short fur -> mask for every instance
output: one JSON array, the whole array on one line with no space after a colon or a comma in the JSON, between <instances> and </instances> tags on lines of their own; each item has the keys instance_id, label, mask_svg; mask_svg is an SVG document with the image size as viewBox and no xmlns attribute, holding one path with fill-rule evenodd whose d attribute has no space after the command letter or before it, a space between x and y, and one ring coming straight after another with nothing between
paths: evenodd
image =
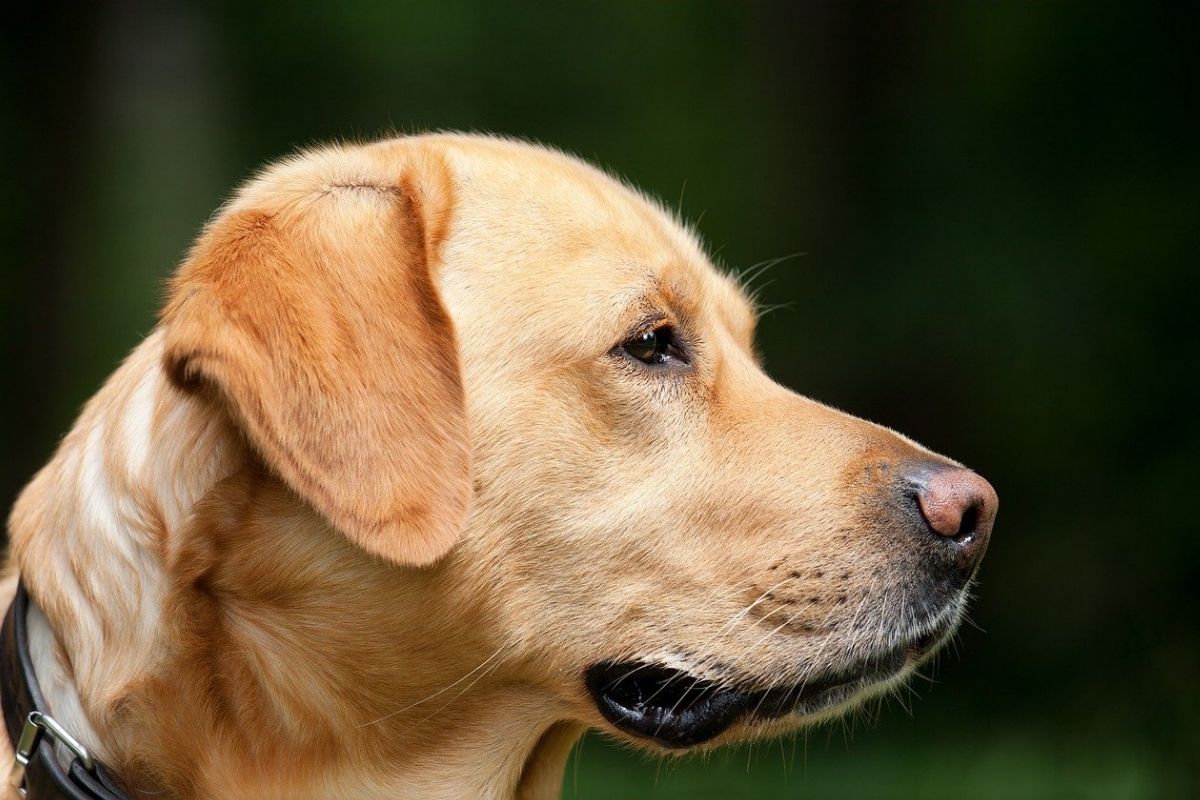
<instances>
[{"instance_id":1,"label":"short fur","mask_svg":"<svg viewBox=\"0 0 1200 800\"><path fill-rule=\"evenodd\" d=\"M755 312L736 282L715 270L694 237L656 204L588 165L540 147L479 136L436 135L314 150L270 168L244 187L207 227L173 281L162 320L90 402L51 460L22 494L10 518L12 552L0 602L7 606L19 571L45 614L33 620L34 657L54 712L133 789L164 798L555 797L571 745L589 725L611 732L584 690L582 672L599 658L650 658L764 687L792 682L919 631L904 588L911 564L879 520L878 507L892 464L936 457L897 434L802 398L768 379L752 351ZM688 341L694 364L675 372L646 370L614 349L641 325L669 320ZM811 719L736 724L712 745L784 732Z\"/></svg>"}]
</instances>

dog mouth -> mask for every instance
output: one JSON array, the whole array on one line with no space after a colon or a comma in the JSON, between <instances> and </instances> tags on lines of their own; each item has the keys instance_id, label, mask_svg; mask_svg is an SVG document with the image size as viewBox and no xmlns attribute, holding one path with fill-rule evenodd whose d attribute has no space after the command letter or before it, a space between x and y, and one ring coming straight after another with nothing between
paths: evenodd
<instances>
[{"instance_id":1,"label":"dog mouth","mask_svg":"<svg viewBox=\"0 0 1200 800\"><path fill-rule=\"evenodd\" d=\"M895 677L933 651L949 631L941 627L902 645L877 653L846 667L817 674L799 683L762 689L698 676L674 667L639 660L598 662L586 670L585 685L602 716L619 730L673 749L692 747L713 739L738 722L768 721L793 714L814 715L845 703L864 690Z\"/></svg>"}]
</instances>

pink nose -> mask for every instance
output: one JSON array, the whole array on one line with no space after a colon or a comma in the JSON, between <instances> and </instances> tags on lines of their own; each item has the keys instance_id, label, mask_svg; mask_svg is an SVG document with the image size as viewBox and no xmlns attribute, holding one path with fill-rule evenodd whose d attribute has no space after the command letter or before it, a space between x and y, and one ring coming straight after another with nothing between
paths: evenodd
<instances>
[{"instance_id":1,"label":"pink nose","mask_svg":"<svg viewBox=\"0 0 1200 800\"><path fill-rule=\"evenodd\" d=\"M917 488L917 499L921 514L931 531L953 543L956 549L956 559L962 567L972 567L978 562L986 548L998 507L998 497L992 486L974 471L947 465L930 469Z\"/></svg>"}]
</instances>

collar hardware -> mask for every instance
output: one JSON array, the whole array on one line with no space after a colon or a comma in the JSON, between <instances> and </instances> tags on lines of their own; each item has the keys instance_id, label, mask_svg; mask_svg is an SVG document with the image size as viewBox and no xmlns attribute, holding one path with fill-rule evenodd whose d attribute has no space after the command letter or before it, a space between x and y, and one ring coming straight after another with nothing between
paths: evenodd
<instances>
[{"instance_id":1,"label":"collar hardware","mask_svg":"<svg viewBox=\"0 0 1200 800\"><path fill-rule=\"evenodd\" d=\"M30 652L26 619L28 609L35 604L21 581L0 627L0 703L3 707L3 721L14 750L14 760L9 781L17 795L28 800L130 800L128 796L105 768L71 732L46 712L48 707L39 687ZM62 762L58 757L57 745L70 753L70 759Z\"/></svg>"},{"instance_id":2,"label":"collar hardware","mask_svg":"<svg viewBox=\"0 0 1200 800\"><path fill-rule=\"evenodd\" d=\"M10 781L25 797L24 772L28 764L43 736L47 736L63 745L72 752L83 768L90 772L95 772L95 763L85 746L76 739L59 723L52 716L36 710L29 713L14 752L14 765L11 775Z\"/></svg>"}]
</instances>

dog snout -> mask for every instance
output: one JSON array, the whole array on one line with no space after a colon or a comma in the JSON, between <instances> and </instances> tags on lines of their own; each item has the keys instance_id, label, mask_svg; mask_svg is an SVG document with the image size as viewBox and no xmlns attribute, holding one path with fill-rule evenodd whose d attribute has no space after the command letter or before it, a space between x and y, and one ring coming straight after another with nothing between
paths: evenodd
<instances>
[{"instance_id":1,"label":"dog snout","mask_svg":"<svg viewBox=\"0 0 1200 800\"><path fill-rule=\"evenodd\" d=\"M986 551L998 506L998 496L989 482L973 471L952 465L939 463L924 463L911 466L906 477L911 497L923 521L927 537L948 562L952 570L964 579L971 575Z\"/></svg>"}]
</instances>

